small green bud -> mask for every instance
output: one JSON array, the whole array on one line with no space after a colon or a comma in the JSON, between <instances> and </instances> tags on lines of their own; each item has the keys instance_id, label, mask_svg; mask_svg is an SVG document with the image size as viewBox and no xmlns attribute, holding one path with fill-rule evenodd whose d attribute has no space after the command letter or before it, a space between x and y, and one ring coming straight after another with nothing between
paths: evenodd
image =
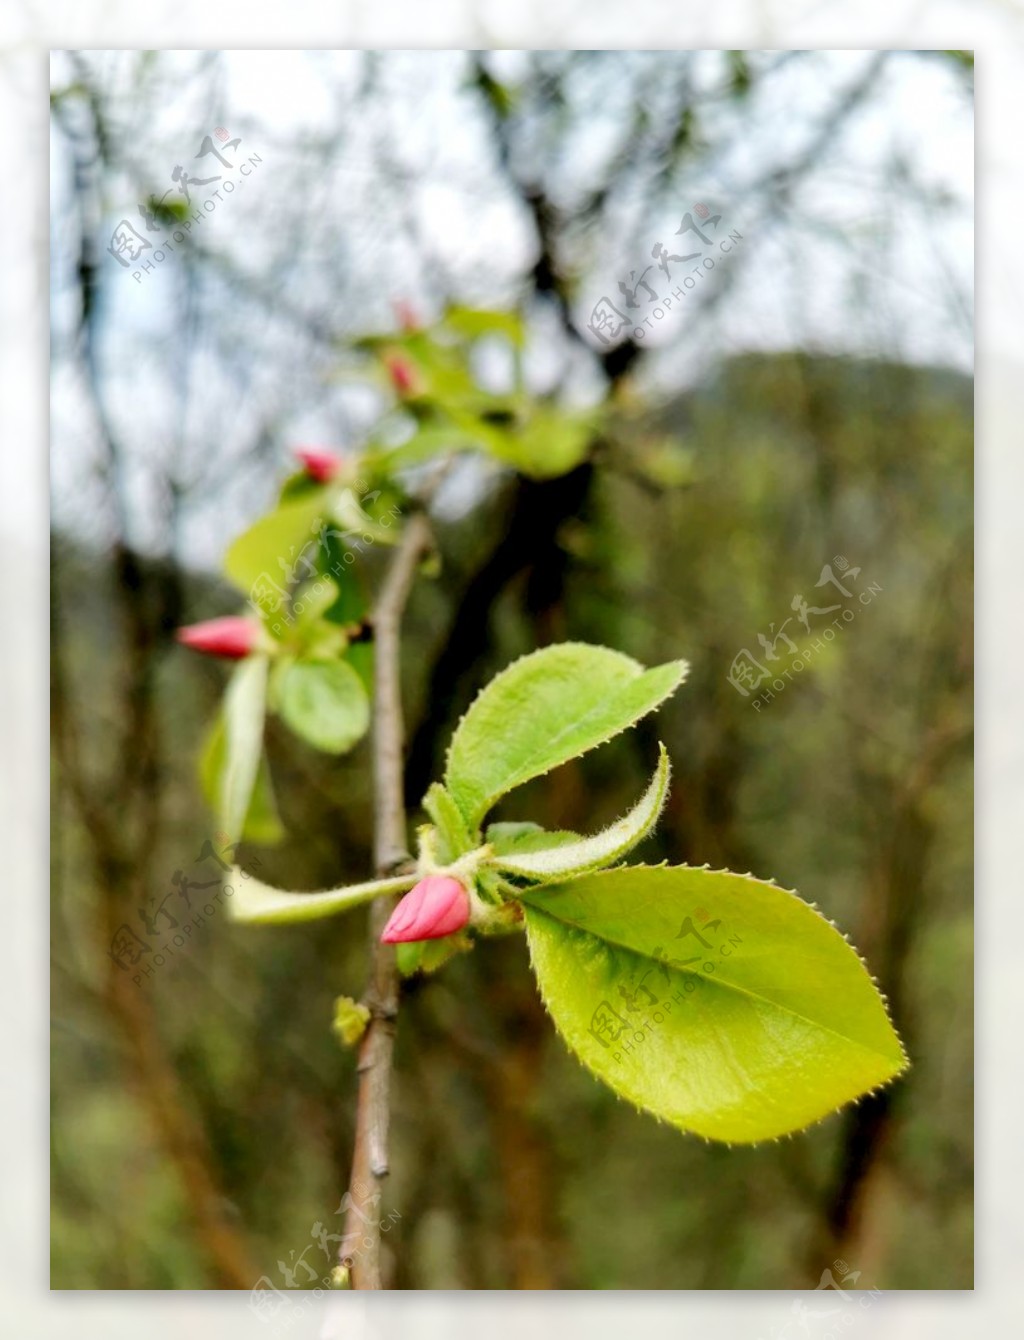
<instances>
[{"instance_id":1,"label":"small green bud","mask_svg":"<svg viewBox=\"0 0 1024 1340\"><path fill-rule=\"evenodd\" d=\"M370 1018L370 1011L366 1006L347 996L339 996L335 1002L335 1011L332 1029L342 1044L347 1047L354 1047L359 1041L364 1033Z\"/></svg>"}]
</instances>

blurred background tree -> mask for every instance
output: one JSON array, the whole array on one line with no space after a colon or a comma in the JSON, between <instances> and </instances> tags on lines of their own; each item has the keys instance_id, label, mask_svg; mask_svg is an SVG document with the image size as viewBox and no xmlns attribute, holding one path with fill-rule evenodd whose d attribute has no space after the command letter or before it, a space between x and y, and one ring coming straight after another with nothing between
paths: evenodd
<instances>
[{"instance_id":1,"label":"blurred background tree","mask_svg":"<svg viewBox=\"0 0 1024 1340\"><path fill-rule=\"evenodd\" d=\"M692 682L657 722L677 766L669 810L646 856L730 866L795 886L848 929L885 991L914 1063L908 1079L792 1141L732 1150L680 1135L621 1105L568 1055L545 1021L519 942L497 942L408 989L399 1035L388 1270L395 1288L763 1288L812 1286L837 1258L878 1287L969 1287L972 1281L971 720L971 60L963 53L90 53L56 53L53 64L53 1286L76 1288L302 1287L349 1171L354 1063L329 1032L334 996L361 991L365 941L352 918L259 933L214 918L139 990L107 953L115 928L167 894L213 836L194 766L224 675L174 646L174 627L238 605L214 573L227 543L276 493L295 442L398 446L413 432L409 414L368 370L363 340L398 331L403 312L429 324L453 304L516 312L528 333L520 359L486 338L476 352L476 384L497 395L519 385L556 424L576 414L588 431L509 468L472 452L460 458L434 503L442 571L419 586L406 628L407 797L414 812L457 719L481 684L517 653L566 637L609 644L649 664L687 655ZM286 836L280 846L242 849L270 883L296 888L342 883L369 870L371 826L365 746L336 761L271 725L268 742ZM785 689L757 707L727 680L735 655L771 637L837 556L881 590ZM551 821L590 832L636 798L654 750L648 727L534 784ZM679 219L704 201L743 241L661 319L601 340L591 314L604 297L626 315L654 311L638 275L659 287L655 247L689 253ZM181 221L183 164L200 222L139 280L106 249L122 218L156 250ZM224 126L251 172L209 212L210 177L229 174L202 144Z\"/></svg>"}]
</instances>

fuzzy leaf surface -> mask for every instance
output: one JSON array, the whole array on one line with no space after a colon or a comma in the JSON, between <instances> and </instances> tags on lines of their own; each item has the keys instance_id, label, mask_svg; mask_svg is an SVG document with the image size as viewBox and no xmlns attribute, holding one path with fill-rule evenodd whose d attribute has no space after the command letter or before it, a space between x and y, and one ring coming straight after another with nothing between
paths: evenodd
<instances>
[{"instance_id":1,"label":"fuzzy leaf surface","mask_svg":"<svg viewBox=\"0 0 1024 1340\"><path fill-rule=\"evenodd\" d=\"M416 881L415 874L342 887L319 892L299 893L284 891L262 883L235 867L229 878L235 893L228 903L231 919L240 923L263 924L298 922L315 919L351 909L380 896L406 892Z\"/></svg>"},{"instance_id":2,"label":"fuzzy leaf surface","mask_svg":"<svg viewBox=\"0 0 1024 1340\"><path fill-rule=\"evenodd\" d=\"M659 817L667 795L670 773L669 758L664 745L660 743L658 767L644 795L632 810L600 833L572 842L538 848L531 852L516 852L499 856L495 863L502 872L540 881L550 881L572 877L609 865L620 860L652 830Z\"/></svg>"}]
</instances>

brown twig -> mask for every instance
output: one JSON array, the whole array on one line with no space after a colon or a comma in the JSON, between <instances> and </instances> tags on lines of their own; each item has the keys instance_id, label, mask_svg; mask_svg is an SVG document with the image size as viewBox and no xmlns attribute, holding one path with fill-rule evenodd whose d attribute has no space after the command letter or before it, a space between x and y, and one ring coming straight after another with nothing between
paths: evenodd
<instances>
[{"instance_id":1,"label":"brown twig","mask_svg":"<svg viewBox=\"0 0 1024 1340\"><path fill-rule=\"evenodd\" d=\"M391 1068L399 995L399 979L394 948L380 943L380 935L393 907L393 896L375 899L370 908L370 978L364 1000L371 1016L359 1049L356 1130L344 1234L339 1249L339 1260L354 1289L381 1289L380 1216L381 1185L389 1170L388 1142ZM376 871L381 878L394 873L409 862L403 789L403 720L400 687L400 623L419 561L431 541L429 523L423 511L410 518L383 585L372 619L374 634L374 717L372 737Z\"/></svg>"}]
</instances>

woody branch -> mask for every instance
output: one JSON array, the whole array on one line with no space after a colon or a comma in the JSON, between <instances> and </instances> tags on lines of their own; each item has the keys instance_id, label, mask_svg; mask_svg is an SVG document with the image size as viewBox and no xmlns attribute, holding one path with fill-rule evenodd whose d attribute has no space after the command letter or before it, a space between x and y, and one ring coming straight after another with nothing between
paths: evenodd
<instances>
[{"instance_id":1,"label":"woody branch","mask_svg":"<svg viewBox=\"0 0 1024 1340\"><path fill-rule=\"evenodd\" d=\"M394 946L382 944L379 938L395 901L392 896L375 899L370 908L370 974L364 1001L371 1015L359 1049L356 1130L344 1234L339 1249L339 1260L354 1289L381 1289L380 1204L382 1183L389 1170L390 1083L395 1030L399 1001L399 977ZM400 624L419 561L431 541L427 515L421 510L410 519L385 579L372 619L375 646L372 751L375 831L374 856L378 876L387 877L408 864L403 783L403 722L400 687Z\"/></svg>"}]
</instances>

